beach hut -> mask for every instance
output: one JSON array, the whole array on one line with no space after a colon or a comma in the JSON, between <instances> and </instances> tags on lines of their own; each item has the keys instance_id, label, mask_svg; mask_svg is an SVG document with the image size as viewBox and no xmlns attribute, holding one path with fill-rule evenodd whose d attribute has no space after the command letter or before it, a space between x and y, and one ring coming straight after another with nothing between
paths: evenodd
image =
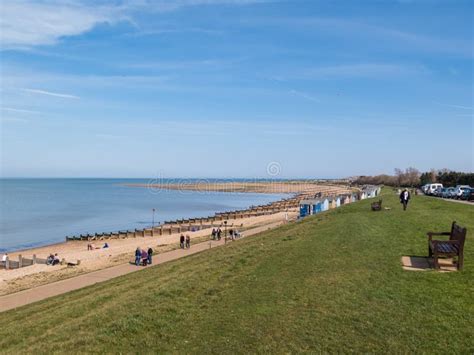
<instances>
[{"instance_id":1,"label":"beach hut","mask_svg":"<svg viewBox=\"0 0 474 355\"><path fill-rule=\"evenodd\" d=\"M323 206L322 205L322 201L318 200L317 199L313 205L313 214L316 214L322 212L323 210L322 211Z\"/></svg>"},{"instance_id":2,"label":"beach hut","mask_svg":"<svg viewBox=\"0 0 474 355\"><path fill-rule=\"evenodd\" d=\"M336 198L332 197L330 198L329 199L329 208L332 209L336 208L337 206Z\"/></svg>"},{"instance_id":3,"label":"beach hut","mask_svg":"<svg viewBox=\"0 0 474 355\"><path fill-rule=\"evenodd\" d=\"M344 198L344 204L348 204L352 202L351 199L351 195L345 195Z\"/></svg>"},{"instance_id":4,"label":"beach hut","mask_svg":"<svg viewBox=\"0 0 474 355\"><path fill-rule=\"evenodd\" d=\"M306 217L306 216L322 212L323 208L323 204L321 200L319 199L311 199L307 200L301 200L299 204L300 206L300 217Z\"/></svg>"},{"instance_id":5,"label":"beach hut","mask_svg":"<svg viewBox=\"0 0 474 355\"><path fill-rule=\"evenodd\" d=\"M309 215L310 213L310 205L308 204L304 204L300 203L300 218L303 218Z\"/></svg>"},{"instance_id":6,"label":"beach hut","mask_svg":"<svg viewBox=\"0 0 474 355\"><path fill-rule=\"evenodd\" d=\"M353 193L351 196L351 202L356 202L357 200L357 194Z\"/></svg>"},{"instance_id":7,"label":"beach hut","mask_svg":"<svg viewBox=\"0 0 474 355\"><path fill-rule=\"evenodd\" d=\"M341 206L341 198L342 197L338 196L335 198L336 202L336 208Z\"/></svg>"},{"instance_id":8,"label":"beach hut","mask_svg":"<svg viewBox=\"0 0 474 355\"><path fill-rule=\"evenodd\" d=\"M322 211L327 211L329 208L329 201L326 197L326 199L322 200L321 207Z\"/></svg>"}]
</instances>

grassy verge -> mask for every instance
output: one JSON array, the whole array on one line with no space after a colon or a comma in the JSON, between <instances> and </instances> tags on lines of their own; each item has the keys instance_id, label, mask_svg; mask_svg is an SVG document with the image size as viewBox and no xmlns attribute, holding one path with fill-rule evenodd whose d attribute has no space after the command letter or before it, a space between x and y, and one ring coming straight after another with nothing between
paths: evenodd
<instances>
[{"instance_id":1,"label":"grassy verge","mask_svg":"<svg viewBox=\"0 0 474 355\"><path fill-rule=\"evenodd\" d=\"M166 264L154 267L45 301L2 314L3 326L0 331L0 349L11 352L30 351L93 352L178 352L221 353L326 351L331 352L437 352L472 353L474 349L474 207L416 196L406 212L402 211L395 195L388 192L383 198L390 211L370 212L370 200L346 206L246 239ZM447 230L453 219L468 228L464 272L447 273L403 271L400 265L401 255L427 255L426 230Z\"/></svg>"}]
</instances>

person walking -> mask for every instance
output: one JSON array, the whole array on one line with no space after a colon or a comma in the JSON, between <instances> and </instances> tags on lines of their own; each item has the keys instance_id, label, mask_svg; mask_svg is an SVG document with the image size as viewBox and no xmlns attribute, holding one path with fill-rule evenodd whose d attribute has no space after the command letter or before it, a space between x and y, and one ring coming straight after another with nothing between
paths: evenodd
<instances>
[{"instance_id":1,"label":"person walking","mask_svg":"<svg viewBox=\"0 0 474 355\"><path fill-rule=\"evenodd\" d=\"M188 235L186 235L186 248L189 249L190 247L190 236Z\"/></svg>"},{"instance_id":2,"label":"person walking","mask_svg":"<svg viewBox=\"0 0 474 355\"><path fill-rule=\"evenodd\" d=\"M141 257L141 253L142 255L140 247L137 247L136 251L135 252L135 265L138 266L140 265Z\"/></svg>"},{"instance_id":3,"label":"person walking","mask_svg":"<svg viewBox=\"0 0 474 355\"><path fill-rule=\"evenodd\" d=\"M221 238L221 230L219 227L217 230L217 240L220 240Z\"/></svg>"},{"instance_id":4,"label":"person walking","mask_svg":"<svg viewBox=\"0 0 474 355\"><path fill-rule=\"evenodd\" d=\"M151 266L152 262L153 248L152 250L151 246L148 250L148 264L150 264Z\"/></svg>"},{"instance_id":5,"label":"person walking","mask_svg":"<svg viewBox=\"0 0 474 355\"><path fill-rule=\"evenodd\" d=\"M404 189L400 194L400 203L402 203L403 207L404 212L407 208L408 203L410 199L410 194L408 190L406 189Z\"/></svg>"},{"instance_id":6,"label":"person walking","mask_svg":"<svg viewBox=\"0 0 474 355\"><path fill-rule=\"evenodd\" d=\"M180 248L183 249L184 249L185 245L185 238L183 234L181 234L180 239Z\"/></svg>"},{"instance_id":7,"label":"person walking","mask_svg":"<svg viewBox=\"0 0 474 355\"><path fill-rule=\"evenodd\" d=\"M141 255L142 262L143 266L147 266L148 257L148 253L143 248Z\"/></svg>"}]
</instances>

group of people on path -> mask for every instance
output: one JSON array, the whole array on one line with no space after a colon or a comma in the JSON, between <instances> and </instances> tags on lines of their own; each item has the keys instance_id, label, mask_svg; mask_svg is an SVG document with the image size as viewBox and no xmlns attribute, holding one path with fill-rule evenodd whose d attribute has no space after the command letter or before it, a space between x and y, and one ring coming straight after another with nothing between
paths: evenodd
<instances>
[{"instance_id":1,"label":"group of people on path","mask_svg":"<svg viewBox=\"0 0 474 355\"><path fill-rule=\"evenodd\" d=\"M211 239L214 240L220 240L221 238L222 232L220 228L215 229L214 227L211 233ZM229 236L231 240L233 240L241 236L240 232L236 229L235 230L231 229L229 231Z\"/></svg>"},{"instance_id":2,"label":"group of people on path","mask_svg":"<svg viewBox=\"0 0 474 355\"><path fill-rule=\"evenodd\" d=\"M180 240L180 248L183 249L189 249L190 247L190 236L188 235L186 235L186 237L182 234L181 233Z\"/></svg>"},{"instance_id":3,"label":"group of people on path","mask_svg":"<svg viewBox=\"0 0 474 355\"><path fill-rule=\"evenodd\" d=\"M142 249L138 246L135 252L135 265L138 266L141 264L144 266L146 266L153 263L152 262L153 249L150 247L147 252L145 249Z\"/></svg>"},{"instance_id":4,"label":"group of people on path","mask_svg":"<svg viewBox=\"0 0 474 355\"><path fill-rule=\"evenodd\" d=\"M211 233L211 239L214 240L220 240L221 238L221 236L222 232L220 228L215 229L214 227Z\"/></svg>"}]
</instances>

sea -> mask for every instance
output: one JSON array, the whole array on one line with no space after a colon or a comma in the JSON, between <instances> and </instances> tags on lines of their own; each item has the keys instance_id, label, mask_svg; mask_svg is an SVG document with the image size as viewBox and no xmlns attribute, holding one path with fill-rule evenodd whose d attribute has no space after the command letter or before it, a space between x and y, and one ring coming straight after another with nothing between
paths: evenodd
<instances>
[{"instance_id":1,"label":"sea","mask_svg":"<svg viewBox=\"0 0 474 355\"><path fill-rule=\"evenodd\" d=\"M29 179L25 178L1 178L0 183L0 252L7 252L52 244L65 241L65 237L80 234L110 232L121 230L141 229L176 219L210 216L217 212L246 208L253 205L265 204L290 196L283 194L237 193L223 192L209 192L168 190L125 186L129 184L150 184L150 179L140 179L50 178ZM179 179L180 183L190 183L198 181L191 179ZM177 179L169 179L163 183L174 183ZM211 182L221 182L224 180L207 180Z\"/></svg>"}]
</instances>

